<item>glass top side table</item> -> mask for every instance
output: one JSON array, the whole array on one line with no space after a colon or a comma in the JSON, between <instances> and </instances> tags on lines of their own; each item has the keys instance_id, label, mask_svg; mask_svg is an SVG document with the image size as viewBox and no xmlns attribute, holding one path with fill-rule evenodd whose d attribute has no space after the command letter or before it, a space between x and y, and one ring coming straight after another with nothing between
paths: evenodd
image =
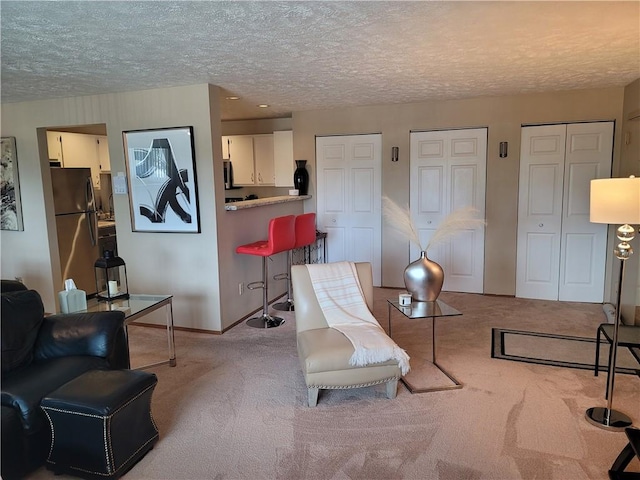
<instances>
[{"instance_id":1,"label":"glass top side table","mask_svg":"<svg viewBox=\"0 0 640 480\"><path fill-rule=\"evenodd\" d=\"M439 299L434 302L420 302L414 301L408 306L401 306L398 301L388 300L388 315L389 335L392 339L392 312L396 310L408 319L417 320L432 319L431 352L431 364L449 379L452 383L446 385L438 386L420 387L406 376L401 379L411 393L417 393L430 392L462 388L462 384L458 381L438 364L436 360L436 319L446 317L460 316L462 313ZM415 365L411 365L412 371ZM411 377L411 372L407 375Z\"/></svg>"},{"instance_id":2,"label":"glass top side table","mask_svg":"<svg viewBox=\"0 0 640 480\"><path fill-rule=\"evenodd\" d=\"M109 311L123 311L125 314L125 327L136 320L150 313L163 307L166 307L166 326L169 354L167 360L138 367L136 369L144 369L160 365L169 364L172 368L177 364L175 351L174 324L172 308L172 295L130 294L129 299L118 299L110 301L98 301L95 298L88 300L86 311L90 312Z\"/></svg>"}]
</instances>

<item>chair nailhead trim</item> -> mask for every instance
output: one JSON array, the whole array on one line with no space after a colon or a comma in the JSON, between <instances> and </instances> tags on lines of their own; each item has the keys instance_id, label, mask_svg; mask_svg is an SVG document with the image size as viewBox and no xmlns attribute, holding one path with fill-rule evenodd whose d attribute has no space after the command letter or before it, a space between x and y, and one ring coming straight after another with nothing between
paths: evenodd
<instances>
[{"instance_id":1,"label":"chair nailhead trim","mask_svg":"<svg viewBox=\"0 0 640 480\"><path fill-rule=\"evenodd\" d=\"M366 383L350 385L346 386L341 385L339 386L317 385L307 385L308 388L331 389L345 389L366 387L376 385L383 383L386 383L393 380L397 380L401 377L397 376L393 376L395 377L390 377L382 380Z\"/></svg>"}]
</instances>

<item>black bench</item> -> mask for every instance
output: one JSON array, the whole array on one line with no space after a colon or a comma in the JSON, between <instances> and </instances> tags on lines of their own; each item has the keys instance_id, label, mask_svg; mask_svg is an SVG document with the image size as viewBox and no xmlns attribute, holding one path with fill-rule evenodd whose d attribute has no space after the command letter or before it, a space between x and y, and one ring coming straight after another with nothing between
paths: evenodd
<instances>
[{"instance_id":1,"label":"black bench","mask_svg":"<svg viewBox=\"0 0 640 480\"><path fill-rule=\"evenodd\" d=\"M123 475L152 448L158 439L158 431L151 415L151 397L157 382L155 374L141 371L123 370L92 370L67 383L44 398L41 405L49 420L52 433L52 442L46 467L56 474L66 473L88 479L115 479Z\"/></svg>"}]
</instances>

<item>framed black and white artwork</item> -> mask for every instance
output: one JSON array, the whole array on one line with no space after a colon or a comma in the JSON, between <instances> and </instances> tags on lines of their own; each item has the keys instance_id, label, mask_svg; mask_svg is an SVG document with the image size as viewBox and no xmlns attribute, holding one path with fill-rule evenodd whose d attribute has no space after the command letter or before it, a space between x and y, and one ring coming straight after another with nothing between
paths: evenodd
<instances>
[{"instance_id":1,"label":"framed black and white artwork","mask_svg":"<svg viewBox=\"0 0 640 480\"><path fill-rule=\"evenodd\" d=\"M23 223L20 192L20 186L17 159L16 141L15 137L1 137L0 189L1 193L0 216L0 228L3 230L10 230L19 231L23 230Z\"/></svg>"},{"instance_id":2,"label":"framed black and white artwork","mask_svg":"<svg viewBox=\"0 0 640 480\"><path fill-rule=\"evenodd\" d=\"M129 196L133 231L144 232L161 232L200 233L200 226L193 131L193 127L176 127L159 129L129 131L123 132L123 138L129 190Z\"/></svg>"}]
</instances>

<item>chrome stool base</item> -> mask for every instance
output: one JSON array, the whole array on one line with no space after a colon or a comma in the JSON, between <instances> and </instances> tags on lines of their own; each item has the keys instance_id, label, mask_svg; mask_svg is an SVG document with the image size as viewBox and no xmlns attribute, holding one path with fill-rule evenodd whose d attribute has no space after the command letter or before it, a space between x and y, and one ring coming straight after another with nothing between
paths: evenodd
<instances>
[{"instance_id":1,"label":"chrome stool base","mask_svg":"<svg viewBox=\"0 0 640 480\"><path fill-rule=\"evenodd\" d=\"M268 315L263 315L259 317L254 317L248 320L247 320L246 324L251 327L258 328L273 328L278 327L285 323L284 319L280 317Z\"/></svg>"},{"instance_id":2,"label":"chrome stool base","mask_svg":"<svg viewBox=\"0 0 640 480\"><path fill-rule=\"evenodd\" d=\"M292 300L287 300L287 301L279 303L273 304L273 309L280 311L294 311L294 305Z\"/></svg>"}]
</instances>

